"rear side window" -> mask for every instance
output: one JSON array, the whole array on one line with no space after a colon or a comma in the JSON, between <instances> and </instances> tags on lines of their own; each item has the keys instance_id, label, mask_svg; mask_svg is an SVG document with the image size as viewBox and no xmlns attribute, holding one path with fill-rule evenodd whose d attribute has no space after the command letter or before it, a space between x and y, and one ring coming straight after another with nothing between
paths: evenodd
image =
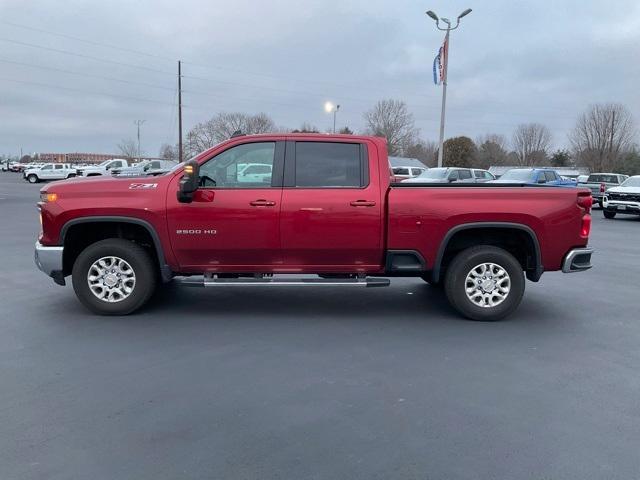
<instances>
[{"instance_id":1,"label":"rear side window","mask_svg":"<svg viewBox=\"0 0 640 480\"><path fill-rule=\"evenodd\" d=\"M462 180L468 179L472 178L471 173L469 170L459 170L459 178Z\"/></svg>"},{"instance_id":2,"label":"rear side window","mask_svg":"<svg viewBox=\"0 0 640 480\"><path fill-rule=\"evenodd\" d=\"M419 168L413 168L412 171L412 175L416 176L420 175L423 171L423 169Z\"/></svg>"},{"instance_id":3,"label":"rear side window","mask_svg":"<svg viewBox=\"0 0 640 480\"><path fill-rule=\"evenodd\" d=\"M368 184L365 156L361 153L361 144L320 142L295 142L295 186L300 187L361 187Z\"/></svg>"}]
</instances>

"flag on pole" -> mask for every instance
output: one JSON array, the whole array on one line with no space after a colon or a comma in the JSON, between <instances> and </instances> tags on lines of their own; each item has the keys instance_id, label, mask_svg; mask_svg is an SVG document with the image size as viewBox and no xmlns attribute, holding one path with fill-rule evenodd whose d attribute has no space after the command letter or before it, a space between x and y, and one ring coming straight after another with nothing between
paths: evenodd
<instances>
[{"instance_id":1,"label":"flag on pole","mask_svg":"<svg viewBox=\"0 0 640 480\"><path fill-rule=\"evenodd\" d=\"M442 45L439 49L433 63L433 78L434 84L438 85L446 80L446 70L445 72L446 57L448 54L448 44L446 36Z\"/></svg>"}]
</instances>

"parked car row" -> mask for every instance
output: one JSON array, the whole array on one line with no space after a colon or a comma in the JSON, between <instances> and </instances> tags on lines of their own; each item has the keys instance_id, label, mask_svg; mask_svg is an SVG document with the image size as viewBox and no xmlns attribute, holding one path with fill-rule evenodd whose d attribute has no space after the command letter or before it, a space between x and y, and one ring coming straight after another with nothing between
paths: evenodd
<instances>
[{"instance_id":1,"label":"parked car row","mask_svg":"<svg viewBox=\"0 0 640 480\"><path fill-rule=\"evenodd\" d=\"M437 168L430 168L425 170L417 176L403 180L403 183L450 183L454 182L471 183L485 182L495 180L495 176L486 170L478 169L454 167L439 167ZM397 181L398 176L394 175Z\"/></svg>"},{"instance_id":2,"label":"parked car row","mask_svg":"<svg viewBox=\"0 0 640 480\"><path fill-rule=\"evenodd\" d=\"M67 179L75 177L90 177L103 175L126 176L157 175L169 172L178 162L163 160L145 160L141 162L131 164L125 159L111 159L96 165L60 163L35 163L21 164L17 162L2 162L2 171L22 172L23 179L31 183L46 181Z\"/></svg>"}]
</instances>

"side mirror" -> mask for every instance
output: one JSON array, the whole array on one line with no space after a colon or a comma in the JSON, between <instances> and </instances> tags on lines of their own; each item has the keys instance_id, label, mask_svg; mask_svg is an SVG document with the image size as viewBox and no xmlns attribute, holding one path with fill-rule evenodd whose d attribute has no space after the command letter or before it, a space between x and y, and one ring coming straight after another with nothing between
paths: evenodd
<instances>
[{"instance_id":1,"label":"side mirror","mask_svg":"<svg viewBox=\"0 0 640 480\"><path fill-rule=\"evenodd\" d=\"M199 165L197 161L193 160L185 164L183 172L183 176L179 182L179 188L177 192L177 198L180 203L192 203L194 192L198 189L199 183Z\"/></svg>"}]
</instances>

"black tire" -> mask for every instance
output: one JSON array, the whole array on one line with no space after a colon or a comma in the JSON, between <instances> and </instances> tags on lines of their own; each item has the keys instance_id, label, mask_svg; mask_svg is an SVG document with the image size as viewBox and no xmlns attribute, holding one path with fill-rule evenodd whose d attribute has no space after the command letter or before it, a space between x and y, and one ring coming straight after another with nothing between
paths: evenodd
<instances>
[{"instance_id":1,"label":"black tire","mask_svg":"<svg viewBox=\"0 0 640 480\"><path fill-rule=\"evenodd\" d=\"M603 212L604 217L608 219L612 219L615 218L617 212L604 209Z\"/></svg>"},{"instance_id":2,"label":"black tire","mask_svg":"<svg viewBox=\"0 0 640 480\"><path fill-rule=\"evenodd\" d=\"M27 177L27 181L30 183L34 184L39 182L39 178L35 174L31 174Z\"/></svg>"},{"instance_id":3,"label":"black tire","mask_svg":"<svg viewBox=\"0 0 640 480\"><path fill-rule=\"evenodd\" d=\"M66 178L67 179L73 178L76 177L76 174L75 174L71 173L73 174L68 174Z\"/></svg>"},{"instance_id":4,"label":"black tire","mask_svg":"<svg viewBox=\"0 0 640 480\"><path fill-rule=\"evenodd\" d=\"M121 239L106 239L92 244L80 253L73 266L72 273L72 281L74 290L81 303L94 313L105 315L127 315L142 307L150 298L156 289L157 279L157 273L153 260L147 251L140 246L130 241ZM119 301L110 303L100 299L92 293L87 281L87 275L93 263L103 257L113 256L121 258L129 264L135 275L135 284L129 296Z\"/></svg>"},{"instance_id":5,"label":"black tire","mask_svg":"<svg viewBox=\"0 0 640 480\"><path fill-rule=\"evenodd\" d=\"M448 300L453 307L468 319L482 321L497 321L511 314L520 304L525 288L525 281L522 267L516 258L504 249L492 246L475 246L467 249L457 254L447 269L445 277L445 292ZM475 304L466 294L466 279L471 270L483 263L493 263L504 269L508 275L511 283L510 289L503 301L495 306L485 307Z\"/></svg>"}]
</instances>

